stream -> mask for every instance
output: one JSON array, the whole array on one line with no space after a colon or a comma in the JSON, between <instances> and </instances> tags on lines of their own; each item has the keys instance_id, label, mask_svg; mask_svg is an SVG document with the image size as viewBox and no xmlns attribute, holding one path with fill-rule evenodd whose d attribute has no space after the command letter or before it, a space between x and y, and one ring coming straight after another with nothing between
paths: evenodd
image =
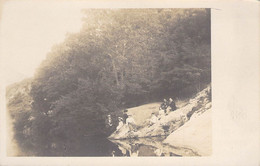
<instances>
[{"instance_id":1,"label":"stream","mask_svg":"<svg viewBox=\"0 0 260 166\"><path fill-rule=\"evenodd\" d=\"M162 143L162 141L166 138L164 137L152 137L150 138L145 138L129 139L119 140L97 139L89 146L82 145L80 149L78 149L76 153L70 154L70 156L94 157L134 157L141 156L139 157L150 156L167 156L165 157L172 156L178 157L181 156L198 156L198 154L192 150L190 149L178 147L171 146L167 144Z\"/></svg>"},{"instance_id":2,"label":"stream","mask_svg":"<svg viewBox=\"0 0 260 166\"><path fill-rule=\"evenodd\" d=\"M142 157L147 156L161 156L159 157L165 156L169 157L170 156L198 156L198 154L192 150L187 148L177 147L171 146L167 144L162 143L165 138L166 137L151 137L147 138L128 139L122 140L109 140L114 143L120 151L119 150L117 154L115 150L115 156L127 156L134 157L138 156Z\"/></svg>"}]
</instances>

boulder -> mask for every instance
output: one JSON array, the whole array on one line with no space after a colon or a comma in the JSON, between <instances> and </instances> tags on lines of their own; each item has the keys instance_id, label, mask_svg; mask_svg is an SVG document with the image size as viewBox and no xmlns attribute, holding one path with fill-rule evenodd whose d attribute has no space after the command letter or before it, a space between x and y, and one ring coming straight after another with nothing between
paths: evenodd
<instances>
[{"instance_id":1,"label":"boulder","mask_svg":"<svg viewBox=\"0 0 260 166\"><path fill-rule=\"evenodd\" d=\"M211 127L211 110L209 109L203 113L199 114L200 113L194 113L194 114L189 121L172 133L164 140L164 143L175 146L180 147L192 149L200 155L203 156L207 156L211 155L212 148L212 144L211 142L212 138Z\"/></svg>"},{"instance_id":2,"label":"boulder","mask_svg":"<svg viewBox=\"0 0 260 166\"><path fill-rule=\"evenodd\" d=\"M151 126L146 123L141 123L143 124L138 123L139 126L138 126L136 131L129 131L129 127L125 124L120 130L116 131L109 136L109 139L117 139L138 138L146 137L163 136L168 135L179 128L187 122L195 112L196 116L201 114L211 107L211 103L209 99L208 93L208 88L205 88L205 89L198 93L194 98L190 99L188 103L185 106L178 109L172 112L171 112L167 115L160 117L160 118L156 123ZM140 106L140 108L145 108L144 106ZM145 122L145 118L141 121ZM146 115L147 118L150 115ZM142 110L137 110L140 111L144 111ZM139 119L142 117L138 117ZM144 112L141 113L144 114Z\"/></svg>"}]
</instances>

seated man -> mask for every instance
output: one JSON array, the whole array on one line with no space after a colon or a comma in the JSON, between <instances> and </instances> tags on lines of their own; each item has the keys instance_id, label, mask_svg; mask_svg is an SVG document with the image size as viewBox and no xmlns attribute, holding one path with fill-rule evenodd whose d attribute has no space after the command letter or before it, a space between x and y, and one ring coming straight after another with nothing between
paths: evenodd
<instances>
[{"instance_id":1,"label":"seated man","mask_svg":"<svg viewBox=\"0 0 260 166\"><path fill-rule=\"evenodd\" d=\"M170 111L173 111L177 109L175 103L172 98L169 98L169 103Z\"/></svg>"},{"instance_id":2,"label":"seated man","mask_svg":"<svg viewBox=\"0 0 260 166\"><path fill-rule=\"evenodd\" d=\"M164 110L165 114L168 106L168 103L166 99L165 98L162 104L161 103L159 110Z\"/></svg>"},{"instance_id":3,"label":"seated man","mask_svg":"<svg viewBox=\"0 0 260 166\"><path fill-rule=\"evenodd\" d=\"M123 113L123 123L126 124L126 120L128 117L128 113L127 115L128 110L126 108Z\"/></svg>"}]
</instances>

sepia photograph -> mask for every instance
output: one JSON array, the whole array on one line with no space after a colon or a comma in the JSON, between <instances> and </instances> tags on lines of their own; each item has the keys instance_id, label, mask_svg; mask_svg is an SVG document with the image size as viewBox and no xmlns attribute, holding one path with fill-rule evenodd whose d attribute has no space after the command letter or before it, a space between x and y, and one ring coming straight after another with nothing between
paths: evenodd
<instances>
[{"instance_id":1,"label":"sepia photograph","mask_svg":"<svg viewBox=\"0 0 260 166\"><path fill-rule=\"evenodd\" d=\"M14 48L22 48L23 52L34 53L30 50L44 50L36 55L22 54L20 49L8 50L12 58L19 55L19 58L30 58L28 64L38 62L42 59L39 65L22 69L31 77L15 77L13 82L6 87L6 98L9 133L10 144L7 148L8 155L13 156L108 156L112 157L123 156L129 157L140 156L170 156L174 157L189 156L211 156L211 52L210 9L201 8L197 9L160 8L148 9L113 9L81 9L69 14L79 20L78 31L67 33L71 29L64 27L64 38L61 42L53 44L47 53L44 48L51 45L42 40L41 45L36 44L40 38L51 39L49 26L57 27L64 23L68 20L60 18L59 22L54 22L59 16L49 15L50 23L45 27L34 29L44 16L38 17L41 11L29 10L24 13L15 12L16 18L10 23L19 25L20 17L30 16L27 27L32 29L37 36L35 44L28 45L32 40L29 35L33 35L31 31L18 29L26 37L22 39L22 43L12 43ZM59 31L59 27L52 32Z\"/></svg>"},{"instance_id":2,"label":"sepia photograph","mask_svg":"<svg viewBox=\"0 0 260 166\"><path fill-rule=\"evenodd\" d=\"M60 1L52 0L2 0L0 6L0 165L12 166L57 165L103 165L109 166L126 165L144 165L155 166L159 165L202 166L259 166L260 142L259 126L260 122L259 103L260 73L259 45L260 39L259 2L247 1L221 2L198 1L174 2L170 0L156 1L143 1L127 0L121 1L107 0L64 0Z\"/></svg>"}]
</instances>

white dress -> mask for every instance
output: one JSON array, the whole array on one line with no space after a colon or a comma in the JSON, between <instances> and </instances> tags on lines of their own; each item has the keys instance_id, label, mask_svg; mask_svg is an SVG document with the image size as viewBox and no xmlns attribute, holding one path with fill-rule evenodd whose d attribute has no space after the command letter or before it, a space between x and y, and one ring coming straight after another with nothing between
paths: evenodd
<instances>
[{"instance_id":1,"label":"white dress","mask_svg":"<svg viewBox=\"0 0 260 166\"><path fill-rule=\"evenodd\" d=\"M120 121L116 129L117 130L118 130L123 126L123 122L121 121Z\"/></svg>"},{"instance_id":2,"label":"white dress","mask_svg":"<svg viewBox=\"0 0 260 166\"><path fill-rule=\"evenodd\" d=\"M159 111L159 117L161 117L165 115L165 113L163 109L162 109L160 110Z\"/></svg>"},{"instance_id":3,"label":"white dress","mask_svg":"<svg viewBox=\"0 0 260 166\"><path fill-rule=\"evenodd\" d=\"M129 117L126 119L126 123L127 125L131 124L135 124L135 119L134 121L133 117Z\"/></svg>"}]
</instances>

